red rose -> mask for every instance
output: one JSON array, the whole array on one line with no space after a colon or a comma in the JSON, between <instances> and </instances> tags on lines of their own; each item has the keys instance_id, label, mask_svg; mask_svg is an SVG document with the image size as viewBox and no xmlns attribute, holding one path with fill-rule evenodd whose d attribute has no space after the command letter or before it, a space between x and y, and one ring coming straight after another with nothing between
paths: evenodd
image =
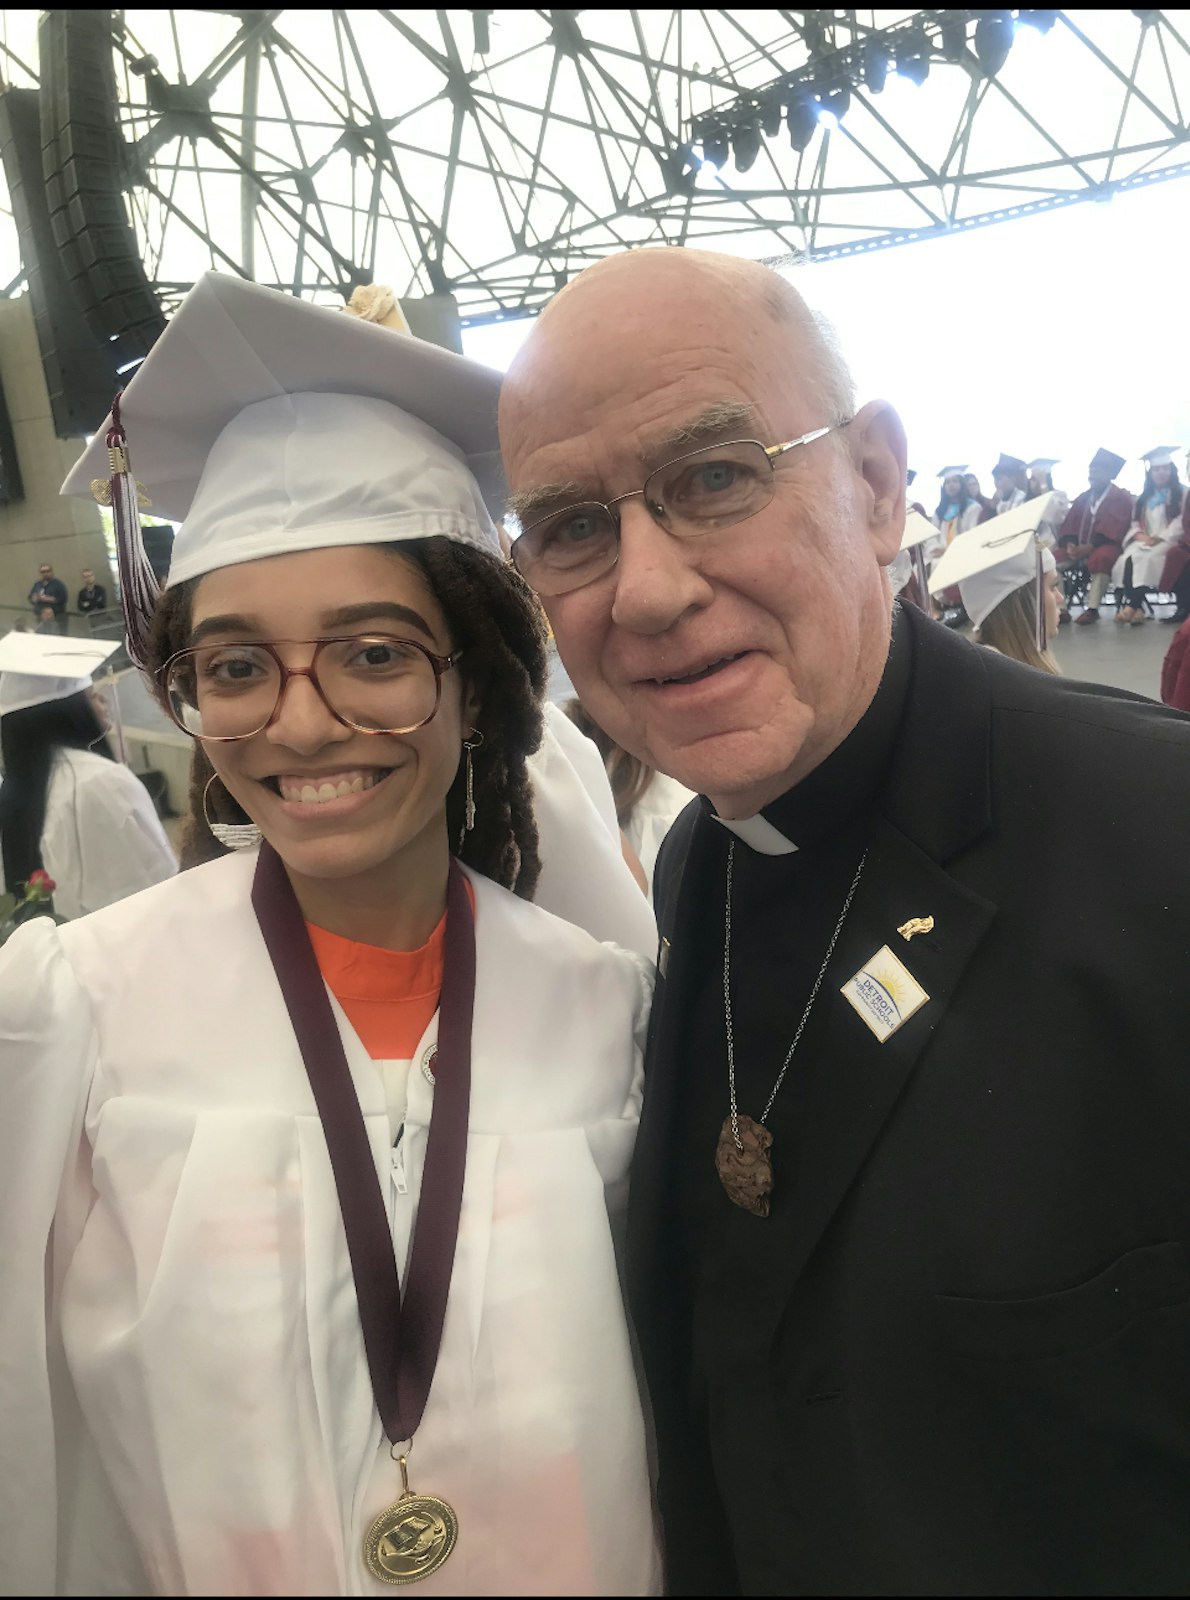
<instances>
[{"instance_id":1,"label":"red rose","mask_svg":"<svg viewBox=\"0 0 1190 1600\"><path fill-rule=\"evenodd\" d=\"M39 892L47 897L51 895L57 886L54 880L42 869L36 869L31 873L28 883L28 890Z\"/></svg>"}]
</instances>

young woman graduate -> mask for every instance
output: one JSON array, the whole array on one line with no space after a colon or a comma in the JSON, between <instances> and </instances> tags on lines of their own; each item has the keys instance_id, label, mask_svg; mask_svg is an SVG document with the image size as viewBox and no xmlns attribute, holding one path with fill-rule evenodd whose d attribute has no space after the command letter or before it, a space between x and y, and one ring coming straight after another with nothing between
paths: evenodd
<instances>
[{"instance_id":1,"label":"young woman graduate","mask_svg":"<svg viewBox=\"0 0 1190 1600\"><path fill-rule=\"evenodd\" d=\"M649 1594L660 1588L642 1420L612 1241L637 1122L648 978L642 962L529 904L539 860L524 763L539 738L545 652L537 607L499 550L473 471L494 439L496 375L432 346L242 282L208 274L192 291L131 383L107 433L130 640L176 723L196 739L193 810L198 843L238 847L133 898L59 929L43 918L16 931L0 964L0 1589L28 1594L378 1594L417 1581L425 1594ZM131 532L136 471L162 514L181 520L166 594L156 600ZM66 485L72 493L101 472L103 433Z\"/></svg>"}]
</instances>

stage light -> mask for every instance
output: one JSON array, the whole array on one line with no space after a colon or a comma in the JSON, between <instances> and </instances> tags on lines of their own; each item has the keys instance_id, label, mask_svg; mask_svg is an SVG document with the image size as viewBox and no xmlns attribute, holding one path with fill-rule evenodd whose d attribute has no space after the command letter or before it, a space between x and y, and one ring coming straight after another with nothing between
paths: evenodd
<instances>
[{"instance_id":1,"label":"stage light","mask_svg":"<svg viewBox=\"0 0 1190 1600\"><path fill-rule=\"evenodd\" d=\"M930 42L924 30L916 28L901 36L896 46L896 72L918 86L922 85L928 76L930 67L929 58Z\"/></svg>"},{"instance_id":2,"label":"stage light","mask_svg":"<svg viewBox=\"0 0 1190 1600\"><path fill-rule=\"evenodd\" d=\"M787 112L787 121L791 145L794 150L802 153L808 146L818 128L818 106L813 96L805 88L798 88L790 100Z\"/></svg>"},{"instance_id":3,"label":"stage light","mask_svg":"<svg viewBox=\"0 0 1190 1600\"><path fill-rule=\"evenodd\" d=\"M873 93L880 93L885 85L890 63L890 57L888 51L875 42L869 42L863 51L863 75L865 86Z\"/></svg>"},{"instance_id":4,"label":"stage light","mask_svg":"<svg viewBox=\"0 0 1190 1600\"><path fill-rule=\"evenodd\" d=\"M754 117L738 125L732 136L732 148L735 166L739 173L745 173L752 167L759 153L761 141L761 132L759 123Z\"/></svg>"},{"instance_id":5,"label":"stage light","mask_svg":"<svg viewBox=\"0 0 1190 1600\"><path fill-rule=\"evenodd\" d=\"M703 131L702 140L704 159L717 169L721 169L727 162L729 150L727 132L719 126Z\"/></svg>"},{"instance_id":6,"label":"stage light","mask_svg":"<svg viewBox=\"0 0 1190 1600\"><path fill-rule=\"evenodd\" d=\"M779 97L773 95L763 102L761 117L761 124L764 134L770 138L776 136L780 131L782 119L782 105Z\"/></svg>"},{"instance_id":7,"label":"stage light","mask_svg":"<svg viewBox=\"0 0 1190 1600\"><path fill-rule=\"evenodd\" d=\"M983 12L977 22L974 35L974 47L976 55L987 76L994 77L1006 62L1013 42L1014 26L1011 12L1002 10Z\"/></svg>"},{"instance_id":8,"label":"stage light","mask_svg":"<svg viewBox=\"0 0 1190 1600\"><path fill-rule=\"evenodd\" d=\"M851 88L847 82L843 81L833 86L823 100L823 110L830 113L837 121L841 121L849 109L851 101Z\"/></svg>"},{"instance_id":9,"label":"stage light","mask_svg":"<svg viewBox=\"0 0 1190 1600\"><path fill-rule=\"evenodd\" d=\"M1018 21L1033 28L1041 35L1047 34L1053 26L1057 18L1057 12L1053 10L1023 10L1018 13Z\"/></svg>"},{"instance_id":10,"label":"stage light","mask_svg":"<svg viewBox=\"0 0 1190 1600\"><path fill-rule=\"evenodd\" d=\"M957 63L962 60L966 52L966 24L963 18L943 12L940 29L942 53L947 62Z\"/></svg>"}]
</instances>

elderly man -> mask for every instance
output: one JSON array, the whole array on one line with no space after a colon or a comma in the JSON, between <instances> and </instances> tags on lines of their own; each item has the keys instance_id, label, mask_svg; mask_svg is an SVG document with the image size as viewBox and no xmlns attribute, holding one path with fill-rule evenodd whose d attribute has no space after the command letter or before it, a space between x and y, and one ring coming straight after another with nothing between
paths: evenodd
<instances>
[{"instance_id":1,"label":"elderly man","mask_svg":"<svg viewBox=\"0 0 1190 1600\"><path fill-rule=\"evenodd\" d=\"M1188 884L1181 834L1190 784L1190 723L1148 701L1064 682L976 649L909 607L893 612L885 573L902 537L906 445L895 412L878 400L855 410L845 368L795 292L764 268L695 252L645 250L592 266L550 304L512 368L502 398L502 440L521 533L514 558L544 600L565 665L590 715L620 743L699 793L671 831L658 864L659 976L630 1213L628 1277L656 1415L669 1588L675 1594L1181 1593L1190 1581L1190 1282ZM1072 901L1064 885L1106 850L1128 870L1102 873Z\"/></svg>"}]
</instances>

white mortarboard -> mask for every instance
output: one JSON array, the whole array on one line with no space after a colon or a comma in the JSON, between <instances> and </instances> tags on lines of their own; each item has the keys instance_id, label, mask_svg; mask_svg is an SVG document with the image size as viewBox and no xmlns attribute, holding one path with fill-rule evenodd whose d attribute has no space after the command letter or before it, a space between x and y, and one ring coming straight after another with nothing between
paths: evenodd
<instances>
[{"instance_id":1,"label":"white mortarboard","mask_svg":"<svg viewBox=\"0 0 1190 1600\"><path fill-rule=\"evenodd\" d=\"M936 594L957 583L965 610L977 627L1009 594L1055 567L1052 555L1037 545L1036 530L1050 508L1053 496L1048 494L1036 498L953 540L931 571L929 582L930 593Z\"/></svg>"},{"instance_id":2,"label":"white mortarboard","mask_svg":"<svg viewBox=\"0 0 1190 1600\"><path fill-rule=\"evenodd\" d=\"M1060 458L1036 458L1027 463L1027 470L1031 472L1052 472L1053 467L1060 463Z\"/></svg>"},{"instance_id":3,"label":"white mortarboard","mask_svg":"<svg viewBox=\"0 0 1190 1600\"><path fill-rule=\"evenodd\" d=\"M904 534L899 549L903 551L908 551L922 544L928 539L940 537L939 531L929 519L916 512L911 511L906 514Z\"/></svg>"},{"instance_id":4,"label":"white mortarboard","mask_svg":"<svg viewBox=\"0 0 1190 1600\"><path fill-rule=\"evenodd\" d=\"M501 377L493 370L414 337L229 276L207 272L192 288L122 395L120 421L127 435L131 471L144 483L156 512L181 523L173 548L170 585L240 562L307 549L443 535L499 554L499 542L477 478L498 497L496 409ZM90 495L92 480L108 476L108 418L66 481L63 494Z\"/></svg>"},{"instance_id":5,"label":"white mortarboard","mask_svg":"<svg viewBox=\"0 0 1190 1600\"><path fill-rule=\"evenodd\" d=\"M1145 453L1142 458L1150 469L1156 466L1173 464L1176 456L1180 453L1180 447L1175 445L1163 445L1155 448Z\"/></svg>"},{"instance_id":6,"label":"white mortarboard","mask_svg":"<svg viewBox=\"0 0 1190 1600\"><path fill-rule=\"evenodd\" d=\"M91 640L20 632L12 632L0 639L0 716L65 698L91 686L93 671L120 648L118 641Z\"/></svg>"},{"instance_id":7,"label":"white mortarboard","mask_svg":"<svg viewBox=\"0 0 1190 1600\"><path fill-rule=\"evenodd\" d=\"M944 480L949 477L964 477L968 472L968 465L950 465L938 471L937 476L939 480Z\"/></svg>"},{"instance_id":8,"label":"white mortarboard","mask_svg":"<svg viewBox=\"0 0 1190 1600\"><path fill-rule=\"evenodd\" d=\"M906 516L904 534L897 554L887 570L892 593L899 595L915 572L918 576L920 599L925 600L926 568L924 556L924 545L930 538L939 539L939 533L931 521L917 512L909 511Z\"/></svg>"}]
</instances>

